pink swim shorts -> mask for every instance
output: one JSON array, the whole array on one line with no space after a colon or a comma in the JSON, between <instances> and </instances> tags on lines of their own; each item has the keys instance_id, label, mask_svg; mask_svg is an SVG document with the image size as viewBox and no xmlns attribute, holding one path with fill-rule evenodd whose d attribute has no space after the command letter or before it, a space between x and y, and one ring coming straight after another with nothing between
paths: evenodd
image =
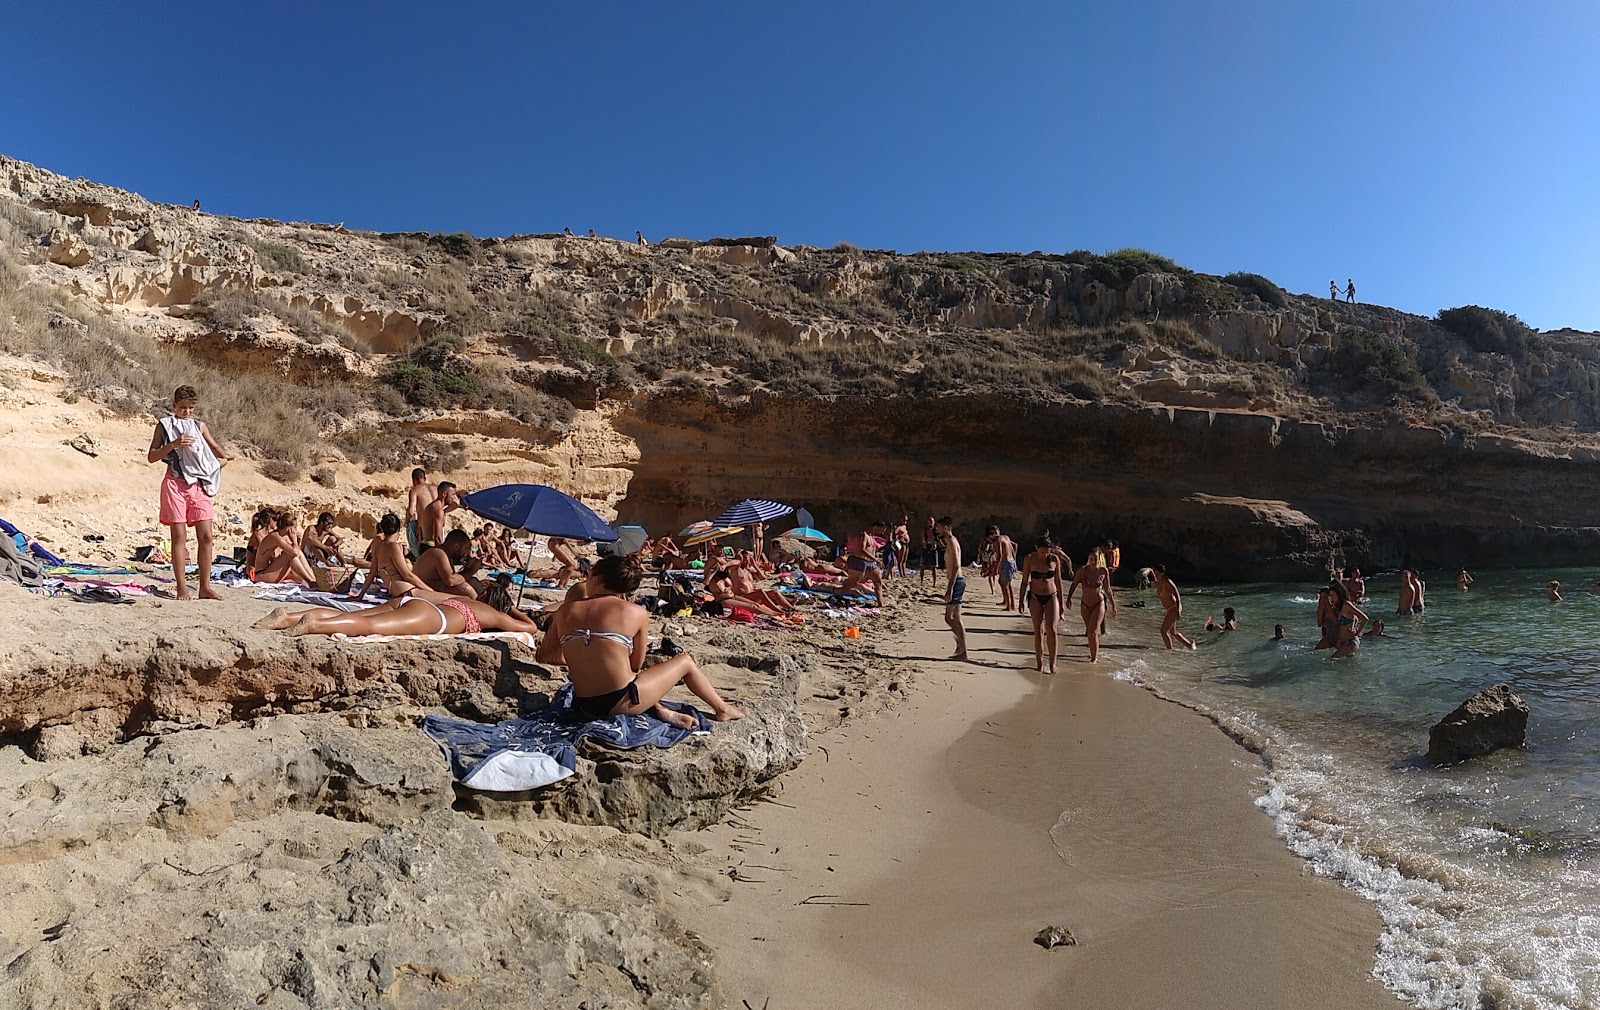
<instances>
[{"instance_id":1,"label":"pink swim shorts","mask_svg":"<svg viewBox=\"0 0 1600 1010\"><path fill-rule=\"evenodd\" d=\"M162 482L160 492L160 521L162 525L182 524L190 525L214 519L213 501L204 491L199 483L189 484L170 474Z\"/></svg>"}]
</instances>

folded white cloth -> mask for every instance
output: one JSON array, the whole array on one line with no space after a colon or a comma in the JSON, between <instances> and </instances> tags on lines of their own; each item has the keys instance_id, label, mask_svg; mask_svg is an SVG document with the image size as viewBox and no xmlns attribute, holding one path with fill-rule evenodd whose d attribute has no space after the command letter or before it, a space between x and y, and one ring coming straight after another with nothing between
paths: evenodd
<instances>
[{"instance_id":1,"label":"folded white cloth","mask_svg":"<svg viewBox=\"0 0 1600 1010\"><path fill-rule=\"evenodd\" d=\"M186 434L195 439L191 445L177 447L170 455L175 455L178 461L177 474L188 484L199 483L208 497L216 497L220 489L221 463L212 451L201 430L200 423L196 418L181 419L175 416L168 416L160 421L171 443Z\"/></svg>"}]
</instances>

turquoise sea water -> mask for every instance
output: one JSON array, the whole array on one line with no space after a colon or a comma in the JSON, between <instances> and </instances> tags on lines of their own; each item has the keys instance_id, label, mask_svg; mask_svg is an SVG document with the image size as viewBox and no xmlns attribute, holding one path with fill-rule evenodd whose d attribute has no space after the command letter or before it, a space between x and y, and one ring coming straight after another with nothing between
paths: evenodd
<instances>
[{"instance_id":1,"label":"turquoise sea water","mask_svg":"<svg viewBox=\"0 0 1600 1010\"><path fill-rule=\"evenodd\" d=\"M1375 970L1381 980L1418 1006L1482 1008L1600 1007L1600 658L1600 597L1586 595L1600 573L1592 569L1482 571L1468 594L1456 591L1452 572L1429 577L1426 615L1396 617L1397 576L1370 578L1365 611L1386 621L1392 639L1368 641L1356 657L1338 660L1315 650L1315 584L1185 588L1184 630L1200 643L1195 653L1109 648L1115 674L1197 707L1263 751L1271 770L1259 806L1274 819L1286 842L1315 868L1375 899L1386 922ZM1428 728L1475 691L1504 680L1531 706L1527 746L1444 770L1424 765ZM1236 607L1242 629L1226 634L1200 632L1206 617ZM1544 586L1559 578L1567 603L1548 602ZM1119 592L1123 605L1143 597L1155 608L1153 593ZM1288 642L1269 641L1276 623L1285 624Z\"/></svg>"}]
</instances>

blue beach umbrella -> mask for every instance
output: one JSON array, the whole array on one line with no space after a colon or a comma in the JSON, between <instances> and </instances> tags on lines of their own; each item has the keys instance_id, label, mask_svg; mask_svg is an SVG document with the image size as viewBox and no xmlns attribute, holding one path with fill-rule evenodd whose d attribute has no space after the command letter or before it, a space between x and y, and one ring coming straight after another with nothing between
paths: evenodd
<instances>
[{"instance_id":1,"label":"blue beach umbrella","mask_svg":"<svg viewBox=\"0 0 1600 1010\"><path fill-rule=\"evenodd\" d=\"M528 484L505 484L461 495L461 503L477 516L511 527L549 536L610 543L618 540L618 534L592 510L574 498L546 485ZM519 606L526 583L525 577L519 585L517 601ZM532 546L526 567L531 567Z\"/></svg>"},{"instance_id":2,"label":"blue beach umbrella","mask_svg":"<svg viewBox=\"0 0 1600 1010\"><path fill-rule=\"evenodd\" d=\"M732 506L711 521L716 526L750 526L757 522L768 522L793 512L794 507L773 501L756 499L745 499Z\"/></svg>"},{"instance_id":3,"label":"blue beach umbrella","mask_svg":"<svg viewBox=\"0 0 1600 1010\"><path fill-rule=\"evenodd\" d=\"M480 517L511 527L549 536L604 542L615 542L619 535L596 513L578 500L546 485L528 484L504 484L462 495L461 503Z\"/></svg>"},{"instance_id":4,"label":"blue beach umbrella","mask_svg":"<svg viewBox=\"0 0 1600 1010\"><path fill-rule=\"evenodd\" d=\"M831 538L817 529L807 526L801 526L780 534L780 538L790 538L804 542L819 543L832 543Z\"/></svg>"}]
</instances>

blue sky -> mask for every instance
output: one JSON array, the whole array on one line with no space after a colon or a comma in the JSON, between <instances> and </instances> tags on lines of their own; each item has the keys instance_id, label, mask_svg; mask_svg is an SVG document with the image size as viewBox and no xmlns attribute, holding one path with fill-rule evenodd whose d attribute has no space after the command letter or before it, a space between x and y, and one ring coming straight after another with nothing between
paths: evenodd
<instances>
[{"instance_id":1,"label":"blue sky","mask_svg":"<svg viewBox=\"0 0 1600 1010\"><path fill-rule=\"evenodd\" d=\"M1259 271L1293 290L1324 293L1328 279L1355 278L1361 298L1424 313L1467 302L1503 308L1538 326L1599 329L1600 77L1590 70L1600 4L1455 2L967 3L925 2L446 4L396 0L384 3L13 4L4 17L7 56L0 64L0 151L60 171L233 215L344 222L352 228L507 233L591 228L616 236L776 234L785 242L901 249L1062 250L1146 247L1206 272Z\"/></svg>"}]
</instances>

